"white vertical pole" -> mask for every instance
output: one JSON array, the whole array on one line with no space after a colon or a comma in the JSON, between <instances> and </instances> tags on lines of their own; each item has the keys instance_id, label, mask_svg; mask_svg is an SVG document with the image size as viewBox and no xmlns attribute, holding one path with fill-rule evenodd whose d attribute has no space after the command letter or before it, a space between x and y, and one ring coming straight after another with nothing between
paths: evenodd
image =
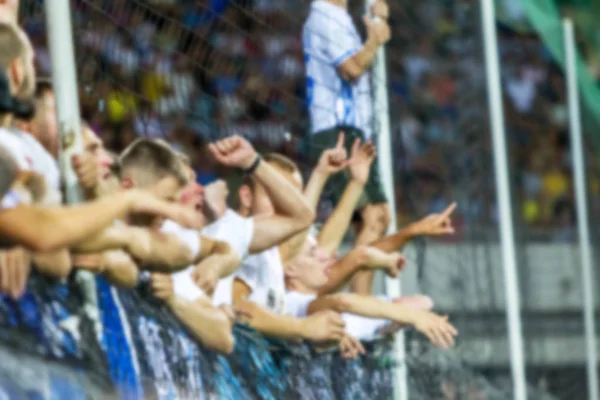
<instances>
[{"instance_id":1,"label":"white vertical pole","mask_svg":"<svg viewBox=\"0 0 600 400\"><path fill-rule=\"evenodd\" d=\"M77 178L71 166L71 158L73 154L81 152L82 146L80 132L80 114L75 63L73 44L73 38L69 0L51 0L45 2L48 39L51 55L53 85L56 101L61 144L60 151L61 170L66 189L66 195L68 203L76 203L81 202L82 196L78 186Z\"/></svg>"},{"instance_id":2,"label":"white vertical pole","mask_svg":"<svg viewBox=\"0 0 600 400\"><path fill-rule=\"evenodd\" d=\"M61 172L66 191L66 198L68 203L80 203L83 199L76 175L71 166L71 157L83 150L82 145L80 125L80 112L74 51L70 4L69 0L47 0L45 4L47 33L51 56L53 89L55 94L61 144L60 149L60 160ZM85 271L78 271L76 279L82 289L84 298L84 308L90 318L95 321L97 334L100 330L95 280L93 273Z\"/></svg>"},{"instance_id":3,"label":"white vertical pole","mask_svg":"<svg viewBox=\"0 0 600 400\"><path fill-rule=\"evenodd\" d=\"M377 145L379 169L385 193L387 197L390 210L390 224L388 228L388 234L394 233L396 229L395 200L392 148L390 129L388 92L387 88L388 82L387 78L385 49L380 48L377 52L372 68L372 86L374 102L374 118L377 122ZM404 331L400 330L396 335L394 345L394 356L397 361L396 374L394 378L394 400L408 400L408 393L405 338ZM385 277L385 289L386 295L393 298L401 295L401 285L399 280ZM370 9L375 0L365 0L367 16L371 14Z\"/></svg>"},{"instance_id":4,"label":"white vertical pole","mask_svg":"<svg viewBox=\"0 0 600 400\"><path fill-rule=\"evenodd\" d=\"M578 235L582 267L582 280L584 308L584 321L587 362L588 384L588 400L600 400L598 378L597 350L595 332L593 286L595 281L593 276L592 259L587 202L584 148L582 137L580 109L577 73L575 36L573 24L570 19L565 19L563 23L564 45L565 53L570 129L572 161L575 189Z\"/></svg>"},{"instance_id":5,"label":"white vertical pole","mask_svg":"<svg viewBox=\"0 0 600 400\"><path fill-rule=\"evenodd\" d=\"M510 351L511 369L513 382L513 400L526 400L527 396L520 310L520 294L518 282L513 220L510 192L509 168L507 160L507 150L505 136L500 70L494 4L494 0L481 0L485 58L487 74L487 86L491 125L492 142L494 158L501 245L503 257L503 265L508 328Z\"/></svg>"}]
</instances>

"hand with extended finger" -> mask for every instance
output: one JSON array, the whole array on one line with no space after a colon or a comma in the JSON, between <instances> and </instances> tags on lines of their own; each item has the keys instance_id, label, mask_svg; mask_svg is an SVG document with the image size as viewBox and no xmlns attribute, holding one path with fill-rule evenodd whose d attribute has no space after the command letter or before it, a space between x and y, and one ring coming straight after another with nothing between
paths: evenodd
<instances>
[{"instance_id":1,"label":"hand with extended finger","mask_svg":"<svg viewBox=\"0 0 600 400\"><path fill-rule=\"evenodd\" d=\"M457 203L453 203L441 213L437 214L432 214L411 225L411 229L415 235L421 235L436 236L453 234L455 230L452 224L451 216L457 206Z\"/></svg>"},{"instance_id":2,"label":"hand with extended finger","mask_svg":"<svg viewBox=\"0 0 600 400\"><path fill-rule=\"evenodd\" d=\"M210 144L209 149L217 161L223 165L230 167L245 169L249 169L257 159L258 153L246 139L236 135L231 137L220 140Z\"/></svg>"},{"instance_id":3,"label":"hand with extended finger","mask_svg":"<svg viewBox=\"0 0 600 400\"><path fill-rule=\"evenodd\" d=\"M344 132L339 132L338 139L335 147L326 150L322 153L315 170L323 174L331 175L339 172L346 168L348 164L347 156L347 152L344 146Z\"/></svg>"},{"instance_id":4,"label":"hand with extended finger","mask_svg":"<svg viewBox=\"0 0 600 400\"><path fill-rule=\"evenodd\" d=\"M447 349L453 345L458 332L455 327L448 322L448 316L440 316L434 313L427 311L417 311L414 327L428 338L432 344L443 349Z\"/></svg>"},{"instance_id":5,"label":"hand with extended finger","mask_svg":"<svg viewBox=\"0 0 600 400\"><path fill-rule=\"evenodd\" d=\"M353 145L351 153L351 157L348 164L351 176L353 180L363 185L365 185L368 180L372 163L376 155L376 150L374 145L369 140L361 145L359 139L356 139Z\"/></svg>"}]
</instances>

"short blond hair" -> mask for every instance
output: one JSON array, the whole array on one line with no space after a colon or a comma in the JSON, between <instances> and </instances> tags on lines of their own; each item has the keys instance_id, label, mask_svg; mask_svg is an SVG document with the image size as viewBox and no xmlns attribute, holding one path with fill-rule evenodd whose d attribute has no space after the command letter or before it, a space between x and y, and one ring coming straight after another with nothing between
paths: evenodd
<instances>
[{"instance_id":1,"label":"short blond hair","mask_svg":"<svg viewBox=\"0 0 600 400\"><path fill-rule=\"evenodd\" d=\"M129 174L147 174L153 181L157 181L169 176L174 176L181 185L187 184L188 179L179 156L166 142L146 138L142 138L135 141L122 152L118 160L121 176Z\"/></svg>"}]
</instances>

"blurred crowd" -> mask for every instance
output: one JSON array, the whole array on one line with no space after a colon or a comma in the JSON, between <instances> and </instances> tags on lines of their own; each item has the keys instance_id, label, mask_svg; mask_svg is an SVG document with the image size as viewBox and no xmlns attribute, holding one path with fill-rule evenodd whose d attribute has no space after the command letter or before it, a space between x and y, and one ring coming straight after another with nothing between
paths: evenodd
<instances>
[{"instance_id":1,"label":"blurred crowd","mask_svg":"<svg viewBox=\"0 0 600 400\"><path fill-rule=\"evenodd\" d=\"M251 6L242 0L230 1L177 2L105 1L77 0L74 22L81 35L76 38L83 113L110 149L121 150L139 136L167 138L178 150L188 153L201 182L208 183L216 177L215 165L204 163L205 142L235 132L250 138L258 147L280 151L306 166L307 134L303 54L299 32L308 7L300 1L277 2L260 0ZM401 221L444 209L454 197L461 199L458 214L465 225L486 227L497 223L484 64L477 3L459 0L441 2L429 0L413 4L389 2L394 34L388 48L388 80L390 96L397 211ZM574 215L568 142L568 115L563 74L537 36L520 34L501 25L499 31L506 123L515 196L515 212L522 223L534 228L556 228L556 239L571 240ZM36 46L38 69L48 75L50 66L41 14L32 10L24 15L25 25ZM593 194L600 188L596 178L590 181ZM357 3L354 15L360 15L363 9Z\"/></svg>"}]
</instances>

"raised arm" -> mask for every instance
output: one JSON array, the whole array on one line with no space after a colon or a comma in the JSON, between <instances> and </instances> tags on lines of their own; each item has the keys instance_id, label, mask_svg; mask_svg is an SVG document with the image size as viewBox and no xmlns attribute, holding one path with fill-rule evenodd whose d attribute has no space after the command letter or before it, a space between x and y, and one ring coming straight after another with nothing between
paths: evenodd
<instances>
[{"instance_id":1,"label":"raised arm","mask_svg":"<svg viewBox=\"0 0 600 400\"><path fill-rule=\"evenodd\" d=\"M368 296L351 293L341 293L334 295L320 297L313 301L309 306L308 310L309 314L320 312L327 310L333 310L340 313L350 313L370 318L379 318L389 320L398 323L412 325L419 331L428 337L433 344L442 348L447 348L453 345L454 341L454 337L457 333L456 329L448 322L447 317L442 317L436 314L426 311L414 310L397 303L391 303L373 296Z\"/></svg>"},{"instance_id":2,"label":"raised arm","mask_svg":"<svg viewBox=\"0 0 600 400\"><path fill-rule=\"evenodd\" d=\"M258 253L278 244L310 226L314 219L314 212L307 203L300 192L284 177L274 168L262 160L248 141L238 136L234 136L211 144L209 148L215 157L221 164L246 170L252 173L252 177L263 186L277 211L276 215L255 218L253 239L250 245L250 253Z\"/></svg>"},{"instance_id":3,"label":"raised arm","mask_svg":"<svg viewBox=\"0 0 600 400\"><path fill-rule=\"evenodd\" d=\"M372 246L385 252L399 251L411 240L419 236L440 236L453 234L455 231L452 225L451 216L457 206L454 202L440 214L432 214L416 222L409 225L405 228L394 234L380 239L372 244Z\"/></svg>"},{"instance_id":4,"label":"raised arm","mask_svg":"<svg viewBox=\"0 0 600 400\"><path fill-rule=\"evenodd\" d=\"M344 133L340 132L338 136L338 140L335 147L324 151L321 156L316 167L313 171L304 191L304 196L314 214L315 213L324 188L330 176L334 174L339 173L348 166L347 153L344 146ZM307 228L280 245L281 258L284 262L292 258L299 251L303 244L309 231Z\"/></svg>"},{"instance_id":5,"label":"raised arm","mask_svg":"<svg viewBox=\"0 0 600 400\"><path fill-rule=\"evenodd\" d=\"M93 202L75 206L56 208L45 208L22 206L0 210L0 236L39 252L49 252L71 245L97 233L111 224L117 219L121 219L129 213L148 213L171 218L189 226L194 226L198 220L193 214L180 207L174 206L158 199L148 192L137 190L130 190L102 198Z\"/></svg>"},{"instance_id":6,"label":"raised arm","mask_svg":"<svg viewBox=\"0 0 600 400\"><path fill-rule=\"evenodd\" d=\"M341 199L321 230L318 237L319 246L331 257L338 249L350 224L353 212L359 200L369 176L371 166L376 154L375 149L371 142L366 142L361 147L359 138L353 144L351 155L348 166L351 175L351 179L345 189Z\"/></svg>"}]
</instances>

